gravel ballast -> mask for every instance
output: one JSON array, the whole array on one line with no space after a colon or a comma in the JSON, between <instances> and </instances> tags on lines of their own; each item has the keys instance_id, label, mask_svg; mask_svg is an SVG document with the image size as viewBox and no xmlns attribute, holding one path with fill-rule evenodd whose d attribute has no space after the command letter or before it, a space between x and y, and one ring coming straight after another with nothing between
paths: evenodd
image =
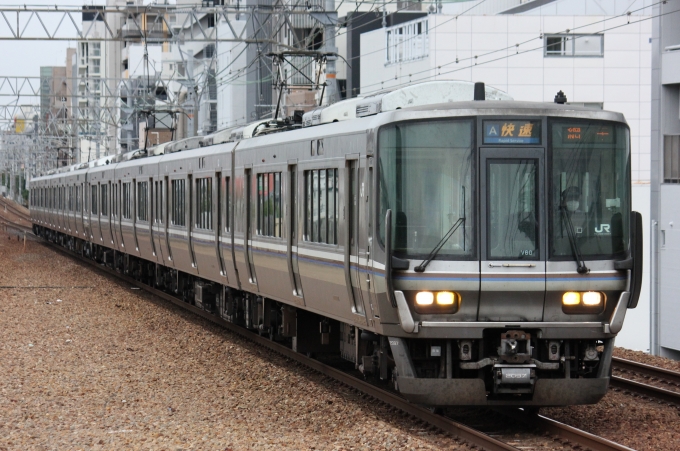
<instances>
[{"instance_id":1,"label":"gravel ballast","mask_svg":"<svg viewBox=\"0 0 680 451\"><path fill-rule=\"evenodd\" d=\"M165 450L321 449L325 450L436 449L468 449L448 437L398 416L317 374L292 363L190 313L100 273L37 242L20 243L0 231L0 421L0 450L154 449Z\"/></svg>"}]
</instances>

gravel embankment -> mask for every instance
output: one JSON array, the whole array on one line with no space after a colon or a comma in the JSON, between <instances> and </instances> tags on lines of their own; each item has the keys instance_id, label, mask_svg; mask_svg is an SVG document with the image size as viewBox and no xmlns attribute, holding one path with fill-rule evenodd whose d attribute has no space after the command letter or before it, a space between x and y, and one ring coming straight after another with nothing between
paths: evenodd
<instances>
[{"instance_id":1,"label":"gravel embankment","mask_svg":"<svg viewBox=\"0 0 680 451\"><path fill-rule=\"evenodd\" d=\"M183 310L96 272L36 242L18 243L0 231L0 450L95 450L150 449L154 450L335 449L467 449L449 438L409 422L321 377Z\"/></svg>"}]
</instances>

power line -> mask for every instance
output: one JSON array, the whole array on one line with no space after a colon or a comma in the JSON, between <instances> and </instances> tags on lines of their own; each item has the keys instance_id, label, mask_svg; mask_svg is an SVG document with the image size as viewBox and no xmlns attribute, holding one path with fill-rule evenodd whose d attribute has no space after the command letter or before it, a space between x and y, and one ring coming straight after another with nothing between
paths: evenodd
<instances>
[{"instance_id":1,"label":"power line","mask_svg":"<svg viewBox=\"0 0 680 451\"><path fill-rule=\"evenodd\" d=\"M432 75L396 85L390 87L399 87L408 85L415 82L427 80L439 76L453 73L480 65L498 61L509 58L516 55L543 49L544 45L526 50L519 51L519 46L540 39L542 40L545 34L554 34L552 33L542 33L538 36L519 43L494 50L478 55L460 59L439 65L435 68L430 68L409 74L409 76L417 75L447 66L465 61L475 61L475 63L470 65L446 72ZM576 27L572 29L567 29L566 32L572 32L576 30L592 26L600 23L627 16L631 14L625 13ZM488 56L499 52L506 51L513 48L517 49L516 53L481 62L478 61L480 57ZM632 24L637 23L661 16L653 16L603 29L601 32L605 32ZM363 86L362 89L369 88L375 86L380 85L393 80L389 79ZM631 12L637 12L654 6L658 4L664 3L669 0L662 0L654 4L640 8ZM380 91L383 88L365 92L368 94ZM674 11L662 14L664 15L679 11ZM366 56L375 52L359 56Z\"/></svg>"}]
</instances>

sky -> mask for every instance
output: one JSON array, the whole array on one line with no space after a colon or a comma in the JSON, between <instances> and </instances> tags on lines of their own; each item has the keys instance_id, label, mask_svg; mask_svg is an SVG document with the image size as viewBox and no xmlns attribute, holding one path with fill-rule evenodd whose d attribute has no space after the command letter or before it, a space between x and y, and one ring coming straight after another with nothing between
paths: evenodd
<instances>
[{"instance_id":1,"label":"sky","mask_svg":"<svg viewBox=\"0 0 680 451\"><path fill-rule=\"evenodd\" d=\"M70 47L75 48L78 42L74 39L73 41L25 40L0 40L0 54L3 60L0 76L5 77L40 77L40 66L66 66L66 49ZM33 7L47 7L62 6L105 5L107 0L28 0L20 3L16 0L0 0L0 9L16 7L24 8L24 4L29 10ZM40 17L44 22L48 31L53 32L59 24L59 34L64 37L77 37L76 30L67 16L60 26L59 21L64 17L64 13L41 13ZM5 19L0 15L0 37L5 38L12 35L6 21L7 19L16 29L16 12L5 12ZM30 19L24 35L46 37L45 31L35 16ZM26 96L20 99L18 104L39 104L39 98ZM15 104L18 99L5 96L0 101L1 105ZM31 14L21 13L19 17L22 28ZM5 84L0 87L0 93L5 94L13 91ZM80 14L73 14L73 18L78 26L82 27ZM144 0L144 3L156 3L152 0ZM169 0L168 3L174 4L176 0Z\"/></svg>"},{"instance_id":2,"label":"sky","mask_svg":"<svg viewBox=\"0 0 680 451\"><path fill-rule=\"evenodd\" d=\"M37 41L4 40L0 42L0 54L3 58L4 63L0 72L1 76L39 76L41 66L64 66L66 57L66 47L76 47L76 41L69 42L65 41ZM85 4L96 4L101 5L105 4L105 0L92 1L70 0L30 0L25 3L29 9L33 6L81 6ZM50 31L55 29L62 15L50 13L41 15L47 27ZM34 17L29 24L28 33L33 32L33 36L45 35L44 31L40 34L37 30L42 30L40 24ZM11 35L3 18L0 16L0 37L5 37ZM0 7L5 8L16 6L24 7L22 2L21 6L14 0L0 0ZM64 31L72 31L74 27L65 21L59 29L63 27ZM8 19L16 21L15 13L6 13ZM76 21L81 18L73 16ZM21 18L27 17L22 13Z\"/></svg>"}]
</instances>

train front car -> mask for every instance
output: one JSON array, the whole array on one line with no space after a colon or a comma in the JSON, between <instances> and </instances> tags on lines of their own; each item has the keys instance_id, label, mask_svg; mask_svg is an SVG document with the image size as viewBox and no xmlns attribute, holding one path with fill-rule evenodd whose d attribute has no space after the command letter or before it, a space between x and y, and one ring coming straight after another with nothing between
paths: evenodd
<instances>
[{"instance_id":1,"label":"train front car","mask_svg":"<svg viewBox=\"0 0 680 451\"><path fill-rule=\"evenodd\" d=\"M641 274L641 223L639 214L631 211L630 158L630 133L622 114L554 105L500 102L473 102L451 109L394 112L377 130L377 207L379 248L385 263L385 303L392 303L398 313L398 324L388 325L384 319L381 332L388 337L394 364L393 378L399 391L414 402L436 406L463 405L499 405L548 406L596 403L607 391L615 335L620 331L627 308L637 304Z\"/></svg>"}]
</instances>

